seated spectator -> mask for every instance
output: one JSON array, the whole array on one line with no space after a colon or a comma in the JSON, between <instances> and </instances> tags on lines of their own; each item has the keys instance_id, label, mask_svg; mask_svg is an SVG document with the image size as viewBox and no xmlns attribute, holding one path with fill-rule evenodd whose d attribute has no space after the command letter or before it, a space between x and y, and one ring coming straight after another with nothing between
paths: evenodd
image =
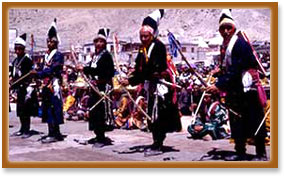
<instances>
[{"instance_id":1,"label":"seated spectator","mask_svg":"<svg viewBox=\"0 0 284 176\"><path fill-rule=\"evenodd\" d=\"M132 112L131 118L129 120L129 126L132 128L137 128L142 130L143 131L147 131L148 129L147 120L145 116L138 107L135 107L133 111ZM144 97L140 96L136 99L136 104L141 107L144 111L146 111L147 105L145 101Z\"/></svg>"},{"instance_id":2,"label":"seated spectator","mask_svg":"<svg viewBox=\"0 0 284 176\"><path fill-rule=\"evenodd\" d=\"M136 129L147 130L147 122L145 117L143 113L136 107L132 110L133 104L129 99L127 95L125 94L123 94L120 99L119 101L119 105L117 109L114 109L114 113L113 111L116 126L119 128L128 129ZM139 96L136 101L136 104L142 108L142 109L146 110L147 105L146 104L144 100L144 97L140 96Z\"/></svg>"},{"instance_id":3,"label":"seated spectator","mask_svg":"<svg viewBox=\"0 0 284 176\"><path fill-rule=\"evenodd\" d=\"M115 121L116 126L119 128L123 127L127 122L131 115L130 102L126 94L122 94L119 100L119 104L118 108L113 110L113 113ZM127 125L126 128L128 128Z\"/></svg>"},{"instance_id":4,"label":"seated spectator","mask_svg":"<svg viewBox=\"0 0 284 176\"><path fill-rule=\"evenodd\" d=\"M214 101L209 108L208 112L208 118L206 122L204 123L200 117L197 117L194 124L188 126L188 131L194 139L201 139L205 137L206 135L210 135L211 136L213 140L220 139L228 138L230 132L228 122L228 112L220 102L221 101Z\"/></svg>"}]
</instances>

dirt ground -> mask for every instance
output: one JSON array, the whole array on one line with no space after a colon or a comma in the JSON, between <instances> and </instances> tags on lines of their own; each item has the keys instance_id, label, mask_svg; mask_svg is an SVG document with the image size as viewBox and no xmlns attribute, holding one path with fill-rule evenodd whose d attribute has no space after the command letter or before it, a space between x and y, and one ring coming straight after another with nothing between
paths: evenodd
<instances>
[{"instance_id":1,"label":"dirt ground","mask_svg":"<svg viewBox=\"0 0 284 176\"><path fill-rule=\"evenodd\" d=\"M41 123L41 119L37 117L32 119L32 123L31 128L34 134L30 138L24 139L20 137L10 136L15 132L19 130L19 119L15 117L15 113L13 110L9 115L9 161L224 161L224 157L234 153L234 146L229 139L217 140L196 140L192 139L186 130L190 117L186 116L182 117L183 130L180 132L170 133L168 134L164 143L163 153L161 155L151 156L144 156L144 149L152 143L152 137L151 133L138 130L131 130L115 129L106 133L107 137L111 139L113 145L109 145L102 148L95 148L90 144L85 145L82 141L86 141L94 136L92 132L88 130L88 123L84 121L65 121L65 124L60 126L62 134L66 136L64 141L48 144L42 144L40 140L41 137L47 134L47 124ZM255 154L255 148L251 145L247 145L248 158L252 158ZM267 149L268 158L270 158L270 146L267 146L266 151Z\"/></svg>"}]
</instances>

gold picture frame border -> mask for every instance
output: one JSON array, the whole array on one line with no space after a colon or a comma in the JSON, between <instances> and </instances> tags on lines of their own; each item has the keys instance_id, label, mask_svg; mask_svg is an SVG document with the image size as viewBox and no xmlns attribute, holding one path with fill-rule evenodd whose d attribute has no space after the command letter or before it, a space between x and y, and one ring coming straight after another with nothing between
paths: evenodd
<instances>
[{"instance_id":1,"label":"gold picture frame border","mask_svg":"<svg viewBox=\"0 0 284 176\"><path fill-rule=\"evenodd\" d=\"M5 168L229 168L278 168L278 2L155 2L151 3L147 2L2 2L2 83L2 163L2 167ZM270 54L271 62L271 147L270 161L264 162L254 162L250 161L234 162L200 162L195 161L181 162L131 162L121 161L111 162L107 161L91 162L74 162L70 161L62 162L53 161L47 162L11 162L8 157L9 151L8 121L9 117L8 108L8 84L8 58L8 44L8 30L9 26L8 11L13 8L93 8L174 8L186 8L190 9L195 8L214 8L218 9L225 8L242 8L246 9L265 8L271 10L271 45L271 56Z\"/></svg>"}]
</instances>

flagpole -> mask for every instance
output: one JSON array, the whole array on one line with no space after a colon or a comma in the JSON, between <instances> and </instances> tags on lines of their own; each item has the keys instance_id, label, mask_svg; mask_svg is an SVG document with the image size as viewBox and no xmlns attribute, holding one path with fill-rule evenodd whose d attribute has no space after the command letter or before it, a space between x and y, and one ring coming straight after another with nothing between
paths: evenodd
<instances>
[{"instance_id":1,"label":"flagpole","mask_svg":"<svg viewBox=\"0 0 284 176\"><path fill-rule=\"evenodd\" d=\"M199 74L195 71L187 60L185 56L183 54L180 47L175 38L173 38L173 40L182 58L188 66L193 74L196 76L205 87L208 87L207 83L203 80ZM168 29L168 35L171 34L172 34L173 37L173 35Z\"/></svg>"}]
</instances>

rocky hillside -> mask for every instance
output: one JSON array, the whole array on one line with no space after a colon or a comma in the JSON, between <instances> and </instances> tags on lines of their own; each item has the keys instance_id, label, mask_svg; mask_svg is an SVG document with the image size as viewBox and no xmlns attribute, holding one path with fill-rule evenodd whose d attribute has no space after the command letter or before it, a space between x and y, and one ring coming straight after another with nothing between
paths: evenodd
<instances>
[{"instance_id":1,"label":"rocky hillside","mask_svg":"<svg viewBox=\"0 0 284 176\"><path fill-rule=\"evenodd\" d=\"M9 12L9 28L16 28L21 35L24 31L30 34L34 34L37 46L36 50L43 48L46 46L45 42L47 30L54 18L57 18L58 30L62 43L61 48L66 49L71 45L90 43L100 27L109 27L112 33L117 33L119 39L137 41L139 41L138 32L142 22L143 18L147 16L154 9L11 9ZM205 38L210 38L217 32L219 19L220 9L167 9L164 17L160 22L160 34L165 35L167 28L175 34L184 37L192 37L201 36ZM270 40L270 9L233 9L232 14L239 28L246 31L251 40Z\"/></svg>"}]
</instances>

